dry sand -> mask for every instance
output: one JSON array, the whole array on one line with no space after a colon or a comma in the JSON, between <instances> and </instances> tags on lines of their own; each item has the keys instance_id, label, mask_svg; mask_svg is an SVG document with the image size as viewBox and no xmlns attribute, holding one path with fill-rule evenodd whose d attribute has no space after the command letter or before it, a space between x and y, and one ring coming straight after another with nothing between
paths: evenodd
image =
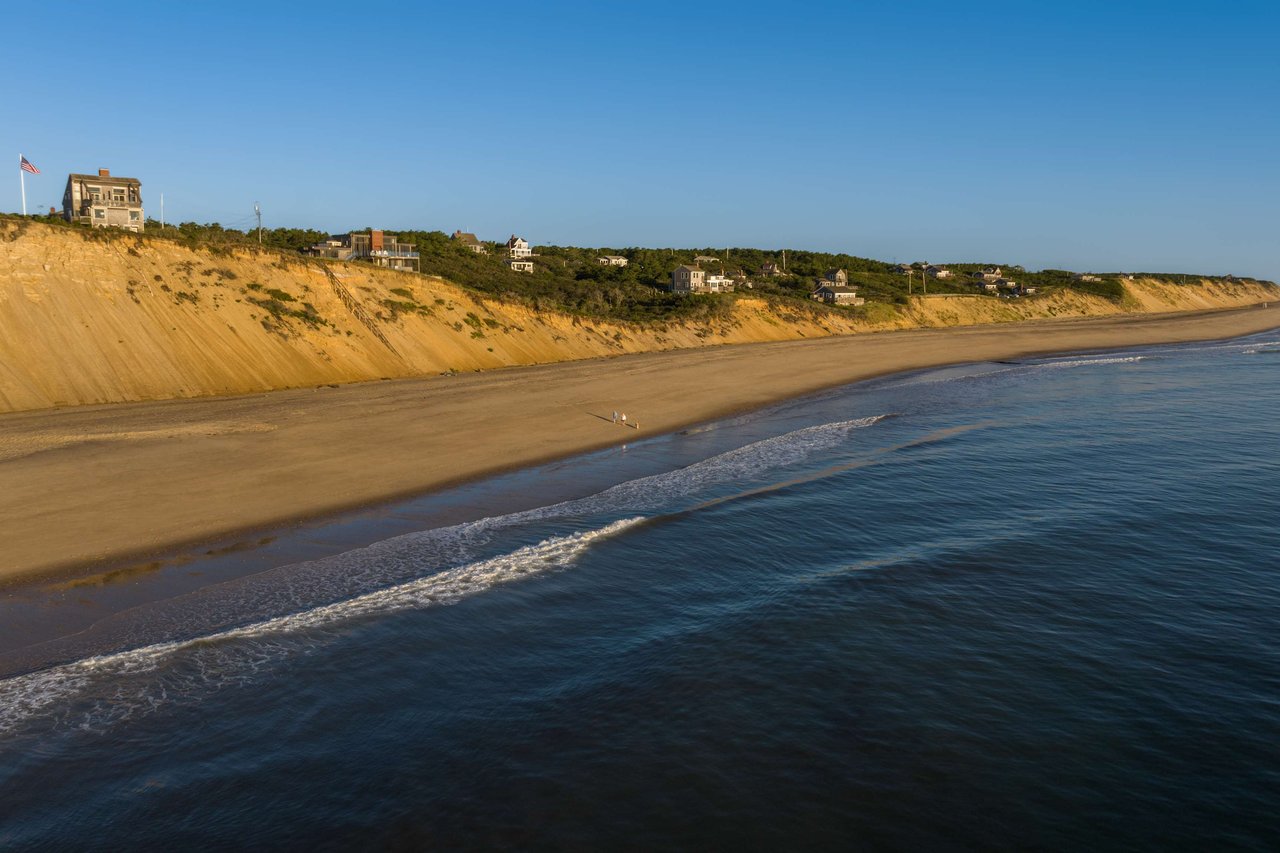
<instances>
[{"instance_id":1,"label":"dry sand","mask_svg":"<svg viewBox=\"0 0 1280 853\"><path fill-rule=\"evenodd\" d=\"M0 415L0 581L54 572L88 572L204 541L422 492L483 475L619 443L829 387L892 372L956 363L1066 351L1225 338L1280 327L1280 306L1189 314L1109 317L886 333L646 354L458 375L274 392L258 396L91 406ZM609 423L614 409L625 411L642 432Z\"/></svg>"}]
</instances>

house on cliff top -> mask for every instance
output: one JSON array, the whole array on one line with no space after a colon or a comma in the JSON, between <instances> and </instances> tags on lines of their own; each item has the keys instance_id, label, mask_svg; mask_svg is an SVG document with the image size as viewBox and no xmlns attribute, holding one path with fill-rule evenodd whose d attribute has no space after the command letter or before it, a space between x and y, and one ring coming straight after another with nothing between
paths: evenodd
<instances>
[{"instance_id":1,"label":"house on cliff top","mask_svg":"<svg viewBox=\"0 0 1280 853\"><path fill-rule=\"evenodd\" d=\"M528 241L513 234L506 243L509 258L529 258L532 254L532 250Z\"/></svg>"},{"instance_id":2,"label":"house on cliff top","mask_svg":"<svg viewBox=\"0 0 1280 853\"><path fill-rule=\"evenodd\" d=\"M344 235L337 235L328 240L313 245L303 252L308 255L338 260L365 260L386 268L415 272L419 271L420 254L415 248L415 244L400 241L397 235L377 230L364 233L354 232Z\"/></svg>"},{"instance_id":3,"label":"house on cliff top","mask_svg":"<svg viewBox=\"0 0 1280 853\"><path fill-rule=\"evenodd\" d=\"M117 227L141 233L145 226L145 217L140 194L140 182L137 178L112 177L108 169L99 169L97 175L77 174L73 173L68 176L63 202L63 216L68 222L85 224L95 227Z\"/></svg>"},{"instance_id":4,"label":"house on cliff top","mask_svg":"<svg viewBox=\"0 0 1280 853\"><path fill-rule=\"evenodd\" d=\"M488 248L473 233L456 230L452 236L451 239L468 248L477 254L488 254Z\"/></svg>"}]
</instances>

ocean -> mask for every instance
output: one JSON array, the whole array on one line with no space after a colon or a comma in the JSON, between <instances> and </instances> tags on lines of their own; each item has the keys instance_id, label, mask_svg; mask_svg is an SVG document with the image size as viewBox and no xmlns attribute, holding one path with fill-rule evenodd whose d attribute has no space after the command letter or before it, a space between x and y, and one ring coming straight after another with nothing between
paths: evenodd
<instances>
[{"instance_id":1,"label":"ocean","mask_svg":"<svg viewBox=\"0 0 1280 853\"><path fill-rule=\"evenodd\" d=\"M863 382L723 421L500 477L309 529L245 554L211 555L206 565L166 568L82 603L74 631L40 633L61 611L59 602L10 602L0 655L0 848L30 850L209 849L820 849L1273 850L1280 846L1280 439L1280 332L1230 341L958 366Z\"/></svg>"}]
</instances>

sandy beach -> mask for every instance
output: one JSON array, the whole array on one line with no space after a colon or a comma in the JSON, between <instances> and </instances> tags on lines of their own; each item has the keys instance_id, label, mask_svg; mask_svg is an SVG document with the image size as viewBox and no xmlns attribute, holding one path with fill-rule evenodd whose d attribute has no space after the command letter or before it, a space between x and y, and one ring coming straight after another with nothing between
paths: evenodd
<instances>
[{"instance_id":1,"label":"sandy beach","mask_svg":"<svg viewBox=\"0 0 1280 853\"><path fill-rule=\"evenodd\" d=\"M634 355L559 364L212 399L91 406L0 415L0 580L24 580L51 574L87 573L204 543L447 486L457 482L624 442L827 388L889 373L957 363L1071 351L1226 338L1280 327L1280 306L1199 313L1112 317L899 332ZM613 410L624 411L639 430L610 423Z\"/></svg>"}]
</instances>

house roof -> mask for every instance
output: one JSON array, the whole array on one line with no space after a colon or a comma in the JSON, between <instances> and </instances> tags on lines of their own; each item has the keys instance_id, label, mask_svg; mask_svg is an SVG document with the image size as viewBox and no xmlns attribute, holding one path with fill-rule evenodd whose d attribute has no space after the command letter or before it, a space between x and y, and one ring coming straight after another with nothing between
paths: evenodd
<instances>
[{"instance_id":1,"label":"house roof","mask_svg":"<svg viewBox=\"0 0 1280 853\"><path fill-rule=\"evenodd\" d=\"M824 285L818 288L819 291L826 291L835 294L848 294L853 295L857 293L857 289L853 287L838 285Z\"/></svg>"},{"instance_id":2,"label":"house roof","mask_svg":"<svg viewBox=\"0 0 1280 853\"><path fill-rule=\"evenodd\" d=\"M693 265L692 266L684 264L682 264L677 267L675 271L686 270L692 272L703 272L699 266Z\"/></svg>"},{"instance_id":3,"label":"house roof","mask_svg":"<svg viewBox=\"0 0 1280 853\"><path fill-rule=\"evenodd\" d=\"M480 242L474 233L458 231L453 234L453 238L465 243L473 243L478 244Z\"/></svg>"},{"instance_id":4,"label":"house roof","mask_svg":"<svg viewBox=\"0 0 1280 853\"><path fill-rule=\"evenodd\" d=\"M93 175L74 173L68 175L68 181L85 181L99 183L131 184L140 186L140 180L135 178L126 177Z\"/></svg>"}]
</instances>

